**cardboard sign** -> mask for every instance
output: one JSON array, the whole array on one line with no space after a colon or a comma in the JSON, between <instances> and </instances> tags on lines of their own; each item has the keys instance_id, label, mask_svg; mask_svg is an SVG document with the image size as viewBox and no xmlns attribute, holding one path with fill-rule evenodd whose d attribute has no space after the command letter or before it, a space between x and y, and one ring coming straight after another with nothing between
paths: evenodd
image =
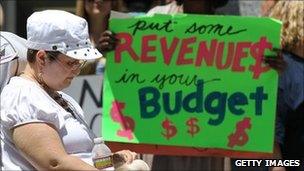
<instances>
[{"instance_id":1,"label":"cardboard sign","mask_svg":"<svg viewBox=\"0 0 304 171\"><path fill-rule=\"evenodd\" d=\"M156 15L152 17L143 17L128 19L111 19L110 27L120 41L115 51L108 54L105 78L102 135L107 141L137 144L143 144L216 149L223 150L221 154L226 155L225 151L233 151L267 153L271 153L273 146L277 85L278 74L263 63L263 56L273 54L270 49L279 47L279 39L281 23L268 18L222 16L183 15Z\"/></svg>"}]
</instances>

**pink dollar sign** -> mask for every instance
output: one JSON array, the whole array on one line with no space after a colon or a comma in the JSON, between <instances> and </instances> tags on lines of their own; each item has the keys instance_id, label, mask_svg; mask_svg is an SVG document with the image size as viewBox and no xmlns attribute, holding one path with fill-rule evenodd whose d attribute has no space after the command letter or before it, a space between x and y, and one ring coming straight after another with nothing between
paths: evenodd
<instances>
[{"instance_id":1,"label":"pink dollar sign","mask_svg":"<svg viewBox=\"0 0 304 171\"><path fill-rule=\"evenodd\" d=\"M168 140L174 136L176 135L177 131L176 127L174 126L168 118L166 118L166 120L162 122L162 126L165 130L164 134L162 131L162 135L168 139Z\"/></svg>"},{"instance_id":2,"label":"pink dollar sign","mask_svg":"<svg viewBox=\"0 0 304 171\"><path fill-rule=\"evenodd\" d=\"M235 133L229 135L228 138L229 139L228 146L232 148L236 145L241 146L242 146L246 144L249 138L245 130L246 129L250 129L251 127L251 122L250 118L247 117L240 121L236 124L236 129Z\"/></svg>"},{"instance_id":3,"label":"pink dollar sign","mask_svg":"<svg viewBox=\"0 0 304 171\"><path fill-rule=\"evenodd\" d=\"M268 71L271 68L267 65L263 66L263 59L266 48L267 49L271 50L272 48L272 44L269 42L268 42L266 37L261 37L259 42L253 44L250 50L251 55L255 58L256 63L255 64L250 66L249 68L253 73L253 77L254 79L258 79L261 73Z\"/></svg>"},{"instance_id":4,"label":"pink dollar sign","mask_svg":"<svg viewBox=\"0 0 304 171\"><path fill-rule=\"evenodd\" d=\"M122 112L122 111L125 107L125 103L122 103L117 101L113 101L112 104L111 112L111 116L112 120L121 124L121 129L117 131L117 135L119 136L129 138L127 139L132 140L133 138L133 132L135 124L133 119L132 118L128 116L124 116Z\"/></svg>"},{"instance_id":5,"label":"pink dollar sign","mask_svg":"<svg viewBox=\"0 0 304 171\"><path fill-rule=\"evenodd\" d=\"M187 124L189 128L187 132L190 134L191 134L192 137L200 131L200 127L196 124L198 121L198 119L196 118L189 118L191 119L187 120L186 124Z\"/></svg>"}]
</instances>

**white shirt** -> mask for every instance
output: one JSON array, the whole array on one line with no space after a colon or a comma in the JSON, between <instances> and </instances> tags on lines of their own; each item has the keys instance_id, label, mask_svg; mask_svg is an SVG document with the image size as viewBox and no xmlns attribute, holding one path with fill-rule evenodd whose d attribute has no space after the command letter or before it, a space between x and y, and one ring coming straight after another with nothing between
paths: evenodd
<instances>
[{"instance_id":1,"label":"white shirt","mask_svg":"<svg viewBox=\"0 0 304 171\"><path fill-rule=\"evenodd\" d=\"M0 31L0 92L1 92L4 86L8 83L10 78L20 73L25 67L27 62L26 58L27 50L26 44L26 40L12 33L8 32Z\"/></svg>"},{"instance_id":2,"label":"white shirt","mask_svg":"<svg viewBox=\"0 0 304 171\"><path fill-rule=\"evenodd\" d=\"M183 13L183 5L180 6L176 4L176 1L174 1L166 5L161 6L157 6L153 8L147 12L147 15L152 15L157 13L162 14L170 14Z\"/></svg>"},{"instance_id":3,"label":"white shirt","mask_svg":"<svg viewBox=\"0 0 304 171\"><path fill-rule=\"evenodd\" d=\"M65 94L60 92L64 98L71 104L77 113L78 119L75 119L72 114L66 111L45 92L37 83L22 77L12 77L9 84L5 86L1 94L1 143L3 170L34 170L33 166L23 157L19 153L13 143L12 138L12 129L20 125L40 122L52 124L58 131L66 151L68 154L77 156L84 161L92 165L91 153L93 146L93 141L94 135L84 123L83 116L83 112L80 106L72 98Z\"/></svg>"}]
</instances>

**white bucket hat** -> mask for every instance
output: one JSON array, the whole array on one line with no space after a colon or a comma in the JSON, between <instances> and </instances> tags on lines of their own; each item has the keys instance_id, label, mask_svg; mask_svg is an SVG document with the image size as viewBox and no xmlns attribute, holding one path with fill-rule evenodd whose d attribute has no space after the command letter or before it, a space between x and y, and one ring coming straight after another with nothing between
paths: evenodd
<instances>
[{"instance_id":1,"label":"white bucket hat","mask_svg":"<svg viewBox=\"0 0 304 171\"><path fill-rule=\"evenodd\" d=\"M44 10L46 11L34 12L27 20L27 45L29 49L41 50L52 51L58 51L72 58L82 60L95 59L103 56L96 48L94 48L90 41L88 31L88 24L86 20L73 14L64 11L56 10Z\"/></svg>"}]
</instances>

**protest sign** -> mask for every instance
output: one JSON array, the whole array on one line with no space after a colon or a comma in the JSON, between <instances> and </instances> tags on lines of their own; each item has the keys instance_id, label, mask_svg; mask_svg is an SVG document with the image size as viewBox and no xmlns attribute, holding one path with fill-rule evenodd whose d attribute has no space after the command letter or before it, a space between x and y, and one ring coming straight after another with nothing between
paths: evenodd
<instances>
[{"instance_id":1,"label":"protest sign","mask_svg":"<svg viewBox=\"0 0 304 171\"><path fill-rule=\"evenodd\" d=\"M277 73L263 63L263 57L272 53L270 49L279 47L280 23L268 18L224 16L181 15L156 15L152 17L143 17L128 19L111 19L110 27L120 41L115 51L108 54L105 77L102 134L107 141L137 144L143 144L218 149L232 151L267 153L271 153L273 146L277 85Z\"/></svg>"}]
</instances>

